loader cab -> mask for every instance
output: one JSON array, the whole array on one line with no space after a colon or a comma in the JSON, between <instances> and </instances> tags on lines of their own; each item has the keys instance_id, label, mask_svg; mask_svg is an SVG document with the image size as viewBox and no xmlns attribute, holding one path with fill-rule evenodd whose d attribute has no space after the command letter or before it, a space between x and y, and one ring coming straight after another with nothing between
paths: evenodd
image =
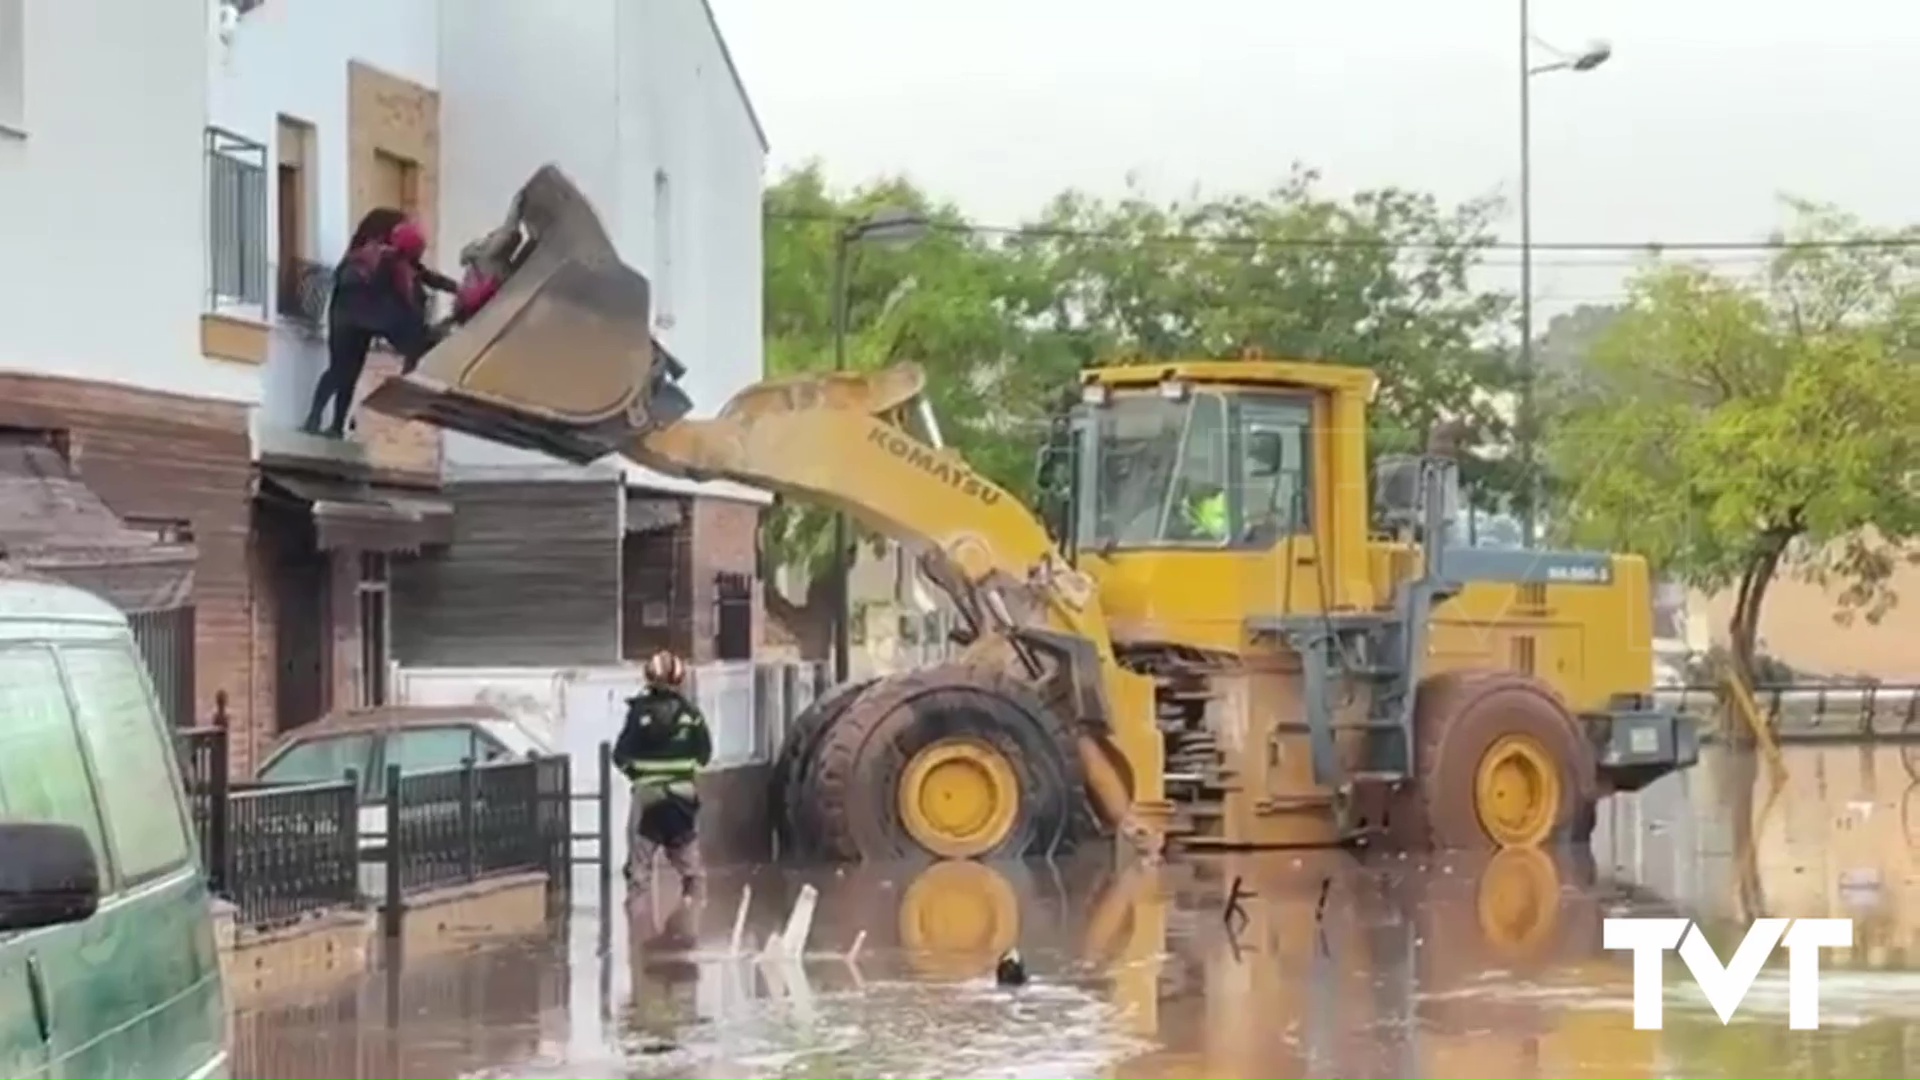
<instances>
[{"instance_id":1,"label":"loader cab","mask_svg":"<svg viewBox=\"0 0 1920 1080\"><path fill-rule=\"evenodd\" d=\"M1078 546L1108 555L1153 549L1196 550L1266 549L1282 537L1310 531L1312 395L1280 389L1268 391L1171 379L1151 388L1117 389L1106 383L1091 383L1070 429L1078 447L1070 529Z\"/></svg>"},{"instance_id":2,"label":"loader cab","mask_svg":"<svg viewBox=\"0 0 1920 1080\"><path fill-rule=\"evenodd\" d=\"M1100 583L1104 606L1121 637L1140 633L1200 647L1239 648L1248 616L1320 611L1352 603L1350 576L1365 581L1366 540L1365 405L1374 381L1369 371L1333 365L1251 361L1222 361L1104 368L1083 375L1079 400L1065 414L1043 459L1040 488L1050 527L1071 557Z\"/></svg>"}]
</instances>

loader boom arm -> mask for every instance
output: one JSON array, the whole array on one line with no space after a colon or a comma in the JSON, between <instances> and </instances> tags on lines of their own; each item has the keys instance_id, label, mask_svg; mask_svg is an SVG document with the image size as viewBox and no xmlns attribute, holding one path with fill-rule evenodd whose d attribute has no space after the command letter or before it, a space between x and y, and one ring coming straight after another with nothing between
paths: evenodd
<instances>
[{"instance_id":1,"label":"loader boom arm","mask_svg":"<svg viewBox=\"0 0 1920 1080\"><path fill-rule=\"evenodd\" d=\"M921 368L909 362L872 373L841 373L769 380L740 391L713 419L682 419L639 435L627 454L650 469L691 479L735 481L841 512L871 530L921 551L935 581L965 610L976 612L975 592L987 593L986 614L1017 627L1038 624L1090 641L1104 661L1113 655L1107 627L1091 583L1062 560L1045 528L1032 511L952 452L923 442L898 421L920 399L926 379Z\"/></svg>"},{"instance_id":2,"label":"loader boom arm","mask_svg":"<svg viewBox=\"0 0 1920 1080\"><path fill-rule=\"evenodd\" d=\"M685 370L653 336L649 283L624 262L586 197L558 168L548 164L529 179L484 247L514 250L510 271L491 299L422 358L417 369L379 384L363 406L583 465L618 451L659 472L697 480L728 479L834 510L919 552L926 577L952 597L976 636L962 663L1023 668L1077 730L1087 793L1102 817L1131 833L1134 802L1158 805L1165 796L1152 680L1117 664L1109 629L1092 581L1065 562L1034 513L955 454L914 435L902 421L922 399L926 376L918 365L764 381L737 393L713 419L691 419L692 401L677 383Z\"/></svg>"}]
</instances>

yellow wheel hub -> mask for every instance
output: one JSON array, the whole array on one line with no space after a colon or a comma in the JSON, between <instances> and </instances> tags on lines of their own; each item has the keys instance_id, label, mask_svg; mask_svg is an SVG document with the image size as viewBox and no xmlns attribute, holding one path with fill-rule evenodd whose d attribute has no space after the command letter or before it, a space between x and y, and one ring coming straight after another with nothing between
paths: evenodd
<instances>
[{"instance_id":1,"label":"yellow wheel hub","mask_svg":"<svg viewBox=\"0 0 1920 1080\"><path fill-rule=\"evenodd\" d=\"M901 944L908 950L912 964L922 975L932 978L961 980L977 977L993 970L1000 957L1019 940L1020 904L1012 883L990 865L969 861L936 862L917 875L901 896L898 920Z\"/></svg>"},{"instance_id":2,"label":"yellow wheel hub","mask_svg":"<svg viewBox=\"0 0 1920 1080\"><path fill-rule=\"evenodd\" d=\"M1557 761L1538 739L1526 734L1511 734L1498 739L1481 758L1475 779L1475 809L1478 820L1489 837L1500 847L1538 846L1547 840L1554 827L1561 800L1561 777Z\"/></svg>"},{"instance_id":3,"label":"yellow wheel hub","mask_svg":"<svg viewBox=\"0 0 1920 1080\"><path fill-rule=\"evenodd\" d=\"M1482 871L1476 898L1476 915L1485 942L1510 960L1531 960L1545 942L1550 941L1559 919L1561 881L1552 857L1537 848L1508 848L1495 852Z\"/></svg>"},{"instance_id":4,"label":"yellow wheel hub","mask_svg":"<svg viewBox=\"0 0 1920 1080\"><path fill-rule=\"evenodd\" d=\"M971 858L989 853L1008 837L1018 816L1020 797L1019 780L1011 763L997 748L977 739L955 738L935 742L915 754L902 773L898 795L901 820L908 833L931 854L952 859Z\"/></svg>"}]
</instances>

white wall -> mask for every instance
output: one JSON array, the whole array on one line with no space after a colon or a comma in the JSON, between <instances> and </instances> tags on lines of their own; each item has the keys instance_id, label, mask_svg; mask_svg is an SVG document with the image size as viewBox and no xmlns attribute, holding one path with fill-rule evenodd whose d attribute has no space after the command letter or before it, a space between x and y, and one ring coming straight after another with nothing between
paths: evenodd
<instances>
[{"instance_id":1,"label":"white wall","mask_svg":"<svg viewBox=\"0 0 1920 1080\"><path fill-rule=\"evenodd\" d=\"M201 357L197 323L207 299L203 150L210 37L207 0L58 0L24 4L25 86L22 131L0 135L0 369L27 370L227 400L252 401L259 395L257 369Z\"/></svg>"},{"instance_id":2,"label":"white wall","mask_svg":"<svg viewBox=\"0 0 1920 1080\"><path fill-rule=\"evenodd\" d=\"M621 108L619 135L622 158L622 207L624 239L649 274L661 275L659 240L654 229L655 169L664 169L671 187L671 326L659 330L660 337L691 369L683 382L701 413L715 412L734 392L763 377L762 209L765 151L703 0L656 0L650 3L621 5L616 33L622 48L618 100L640 105Z\"/></svg>"},{"instance_id":3,"label":"white wall","mask_svg":"<svg viewBox=\"0 0 1920 1080\"><path fill-rule=\"evenodd\" d=\"M348 63L356 59L396 76L435 88L438 71L438 0L271 0L242 16L229 46L214 40L205 64L207 108L213 124L268 146L271 161L278 116L284 114L314 127L314 259L329 262L338 258L351 232L348 174ZM265 373L260 423L291 427L302 418L325 360L322 346L291 327L275 327ZM270 265L278 267L277 196L270 183L267 224Z\"/></svg>"},{"instance_id":4,"label":"white wall","mask_svg":"<svg viewBox=\"0 0 1920 1080\"><path fill-rule=\"evenodd\" d=\"M558 163L593 202L623 258L650 277L670 319L656 334L690 369L684 383L700 414L712 414L736 391L762 377L761 200L764 148L702 0L569 0L567 4L532 5L520 0L458 0L441 8L442 227L450 236L474 235L497 224L513 192L540 164ZM450 475L537 469L543 458L450 434L445 455ZM656 170L667 174L670 250L656 228Z\"/></svg>"}]
</instances>

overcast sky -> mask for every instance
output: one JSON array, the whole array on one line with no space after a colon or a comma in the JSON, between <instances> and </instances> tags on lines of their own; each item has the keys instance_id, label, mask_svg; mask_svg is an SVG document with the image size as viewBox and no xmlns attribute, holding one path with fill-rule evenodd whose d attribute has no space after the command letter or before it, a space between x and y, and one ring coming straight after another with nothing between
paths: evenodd
<instances>
[{"instance_id":1,"label":"overcast sky","mask_svg":"<svg viewBox=\"0 0 1920 1080\"><path fill-rule=\"evenodd\" d=\"M818 156L838 182L901 171L995 224L1018 220L1064 186L1117 194L1131 173L1156 194L1265 188L1298 160L1320 168L1337 189L1395 184L1429 190L1451 200L1518 189L1518 0L711 0L770 137L774 170ZM1540 75L1534 82L1534 234L1537 242L1755 239L1781 220L1776 197L1785 192L1838 202L1886 225L1920 219L1920 0L1534 0L1534 32L1572 53L1596 37L1612 44L1613 59L1593 73ZM1621 257L1538 254L1537 293L1545 309L1616 295Z\"/></svg>"}]
</instances>

